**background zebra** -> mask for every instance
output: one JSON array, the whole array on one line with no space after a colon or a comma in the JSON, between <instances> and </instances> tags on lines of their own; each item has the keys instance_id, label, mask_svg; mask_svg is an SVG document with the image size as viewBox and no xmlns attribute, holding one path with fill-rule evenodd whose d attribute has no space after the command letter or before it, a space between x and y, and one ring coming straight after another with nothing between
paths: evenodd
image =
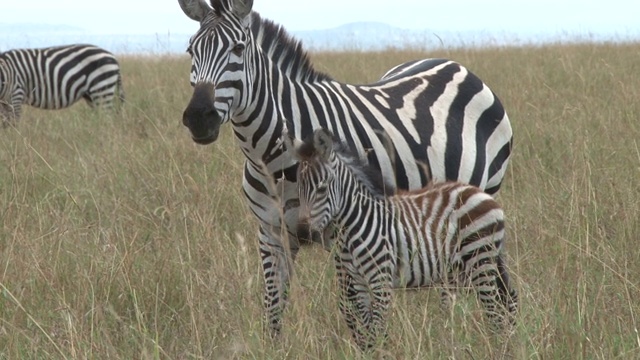
<instances>
[{"instance_id":1,"label":"background zebra","mask_svg":"<svg viewBox=\"0 0 640 360\"><path fill-rule=\"evenodd\" d=\"M334 225L339 235L336 257L336 265L340 291L340 308L358 344L363 348L370 348L378 336L384 333L385 315L388 309L391 287L423 287L439 284L448 288L472 284L489 317L497 328L502 328L507 318L514 319L517 306L517 293L511 286L502 253L504 244L504 214L498 203L490 196L477 187L457 182L443 182L431 184L420 190L398 192L394 196L392 187L386 186L380 174L367 166L329 133L320 128L304 142L292 146L301 162L298 168L298 179L301 222L306 222L315 230L322 231Z\"/></svg>"},{"instance_id":2,"label":"background zebra","mask_svg":"<svg viewBox=\"0 0 640 360\"><path fill-rule=\"evenodd\" d=\"M450 179L475 184L493 195L498 191L510 157L512 131L508 118L499 100L483 82L458 63L442 59L418 60L398 66L379 82L361 86L341 83L314 69L299 42L291 38L283 28L251 11L252 0L211 0L211 7L203 0L178 0L185 15L200 23L200 29L192 36L187 50L192 59L190 81L194 88L192 97L183 114L183 124L189 128L193 140L200 144L210 144L218 138L221 124L231 121L237 141L246 158L242 185L250 207L259 222L259 242L265 280L265 303L268 325L273 335L280 331L291 268L302 239L297 236L298 200L296 181L297 160L282 145L280 141L285 119L289 130L297 138L304 138L320 127L327 128L342 139L359 155L367 154L368 163L383 172L389 182L401 189L419 189L427 183L429 171L436 180ZM376 134L380 132L387 135L390 151Z\"/></svg>"},{"instance_id":3,"label":"background zebra","mask_svg":"<svg viewBox=\"0 0 640 360\"><path fill-rule=\"evenodd\" d=\"M26 104L43 109L61 109L71 105L83 97L92 106L111 106L117 91L121 101L125 101L119 64L113 54L97 46L81 44L34 49L15 49L0 53L0 102L5 115L11 123L20 117L22 104Z\"/></svg>"}]
</instances>

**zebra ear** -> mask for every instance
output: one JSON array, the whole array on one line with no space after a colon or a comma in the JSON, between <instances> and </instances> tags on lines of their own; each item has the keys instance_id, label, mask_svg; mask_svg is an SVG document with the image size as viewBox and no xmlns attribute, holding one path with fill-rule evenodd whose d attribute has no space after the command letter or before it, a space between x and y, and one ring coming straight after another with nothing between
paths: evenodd
<instances>
[{"instance_id":1,"label":"zebra ear","mask_svg":"<svg viewBox=\"0 0 640 360\"><path fill-rule=\"evenodd\" d=\"M281 136L281 140L286 150L292 154L294 158L298 160L302 160L301 154L299 153L302 142L293 136L289 134L286 127L284 127L283 132Z\"/></svg>"},{"instance_id":2,"label":"zebra ear","mask_svg":"<svg viewBox=\"0 0 640 360\"><path fill-rule=\"evenodd\" d=\"M291 151L294 156L297 155L296 147L294 143L295 139L291 137L288 133L284 132L281 136L281 140L284 146L287 151Z\"/></svg>"},{"instance_id":3,"label":"zebra ear","mask_svg":"<svg viewBox=\"0 0 640 360\"><path fill-rule=\"evenodd\" d=\"M318 155L326 161L328 160L333 149L333 139L331 133L324 129L319 129L314 132L313 144L315 149Z\"/></svg>"},{"instance_id":4,"label":"zebra ear","mask_svg":"<svg viewBox=\"0 0 640 360\"><path fill-rule=\"evenodd\" d=\"M231 3L233 4L232 5L233 11L238 18L242 20L243 19L249 15L252 9L253 1L254 0L236 0Z\"/></svg>"},{"instance_id":5,"label":"zebra ear","mask_svg":"<svg viewBox=\"0 0 640 360\"><path fill-rule=\"evenodd\" d=\"M193 20L200 22L205 18L207 14L212 8L207 4L205 0L178 0L179 4L183 11L187 16Z\"/></svg>"}]
</instances>

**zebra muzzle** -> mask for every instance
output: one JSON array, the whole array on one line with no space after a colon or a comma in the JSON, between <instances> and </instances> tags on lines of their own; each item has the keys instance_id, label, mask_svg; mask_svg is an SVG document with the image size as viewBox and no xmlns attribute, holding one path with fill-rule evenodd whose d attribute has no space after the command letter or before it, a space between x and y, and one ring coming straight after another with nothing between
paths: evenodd
<instances>
[{"instance_id":1,"label":"zebra muzzle","mask_svg":"<svg viewBox=\"0 0 640 360\"><path fill-rule=\"evenodd\" d=\"M317 243L322 245L326 250L330 250L334 242L334 230L332 226L328 226L322 231L310 228L308 221L301 220L296 230L296 234L301 243Z\"/></svg>"},{"instance_id":2,"label":"zebra muzzle","mask_svg":"<svg viewBox=\"0 0 640 360\"><path fill-rule=\"evenodd\" d=\"M219 134L219 130L221 123L221 117L214 105L214 85L210 83L199 83L195 85L193 94L189 103L183 113L183 125L190 129L193 141L199 144L209 144L215 141Z\"/></svg>"}]
</instances>

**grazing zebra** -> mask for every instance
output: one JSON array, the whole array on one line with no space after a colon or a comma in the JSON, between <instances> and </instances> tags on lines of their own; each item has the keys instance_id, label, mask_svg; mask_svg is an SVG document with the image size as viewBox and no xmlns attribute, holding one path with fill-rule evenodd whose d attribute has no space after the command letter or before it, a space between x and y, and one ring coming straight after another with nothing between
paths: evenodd
<instances>
[{"instance_id":1,"label":"grazing zebra","mask_svg":"<svg viewBox=\"0 0 640 360\"><path fill-rule=\"evenodd\" d=\"M319 129L304 142L291 145L300 161L297 174L300 203L300 219L317 232L335 226L339 235L337 241L336 266L340 291L340 308L359 346L364 349L371 347L378 336L384 333L384 320L390 301L390 288L409 287L414 288L439 285L449 288L463 285L472 285L495 327L501 328L507 319L513 321L517 306L517 293L511 286L502 253L504 242L504 212L494 198L474 186L452 181L428 184L424 189L394 193L392 187L384 184L381 174L370 168L325 130Z\"/></svg>"},{"instance_id":2,"label":"grazing zebra","mask_svg":"<svg viewBox=\"0 0 640 360\"><path fill-rule=\"evenodd\" d=\"M297 160L285 149L280 140L284 123L296 138L303 138L322 126L329 129L361 155L367 154L368 163L384 173L388 180L400 189L419 189L427 183L430 172L436 180L457 180L476 185L494 195L499 189L510 157L512 134L510 123L500 101L482 81L458 63L443 59L429 59L414 61L398 66L378 82L368 85L354 85L342 83L313 68L303 47L281 27L251 11L252 0L211 0L211 7L203 0L178 0L184 14L200 23L200 29L191 37L187 50L192 60L190 82L195 89L183 115L182 123L190 129L192 140L199 144L209 144L217 140L222 123L231 122L236 139L245 157L242 186L251 210L259 222L259 242L265 282L264 302L268 328L273 336L280 332L292 265L304 237L296 232L298 217L298 199L296 181ZM377 133L386 133L389 141L378 138Z\"/></svg>"},{"instance_id":3,"label":"grazing zebra","mask_svg":"<svg viewBox=\"0 0 640 360\"><path fill-rule=\"evenodd\" d=\"M13 123L20 117L22 104L26 104L43 109L60 109L70 106L83 97L92 106L111 106L117 90L120 100L124 102L124 96L119 65L113 54L96 46L81 44L34 49L15 49L0 53L0 102L8 122Z\"/></svg>"}]
</instances>

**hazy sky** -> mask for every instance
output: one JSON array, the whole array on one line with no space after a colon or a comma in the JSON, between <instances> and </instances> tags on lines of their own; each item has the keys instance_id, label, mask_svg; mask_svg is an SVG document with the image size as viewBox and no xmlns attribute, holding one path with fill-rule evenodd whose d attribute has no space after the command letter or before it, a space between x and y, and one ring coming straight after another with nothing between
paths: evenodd
<instances>
[{"instance_id":1,"label":"hazy sky","mask_svg":"<svg viewBox=\"0 0 640 360\"><path fill-rule=\"evenodd\" d=\"M590 33L608 32L640 33L640 1L632 0L483 0L432 1L428 0L334 0L312 1L290 0L254 0L254 10L293 31L330 28L357 21L377 21L404 28L462 31L473 30L511 32L537 32L562 31ZM146 34L193 33L199 26L183 14L176 0L29 0L17 1L3 0L0 16L0 24L25 23L61 24L79 27L92 32L103 33L142 33Z\"/></svg>"}]
</instances>

